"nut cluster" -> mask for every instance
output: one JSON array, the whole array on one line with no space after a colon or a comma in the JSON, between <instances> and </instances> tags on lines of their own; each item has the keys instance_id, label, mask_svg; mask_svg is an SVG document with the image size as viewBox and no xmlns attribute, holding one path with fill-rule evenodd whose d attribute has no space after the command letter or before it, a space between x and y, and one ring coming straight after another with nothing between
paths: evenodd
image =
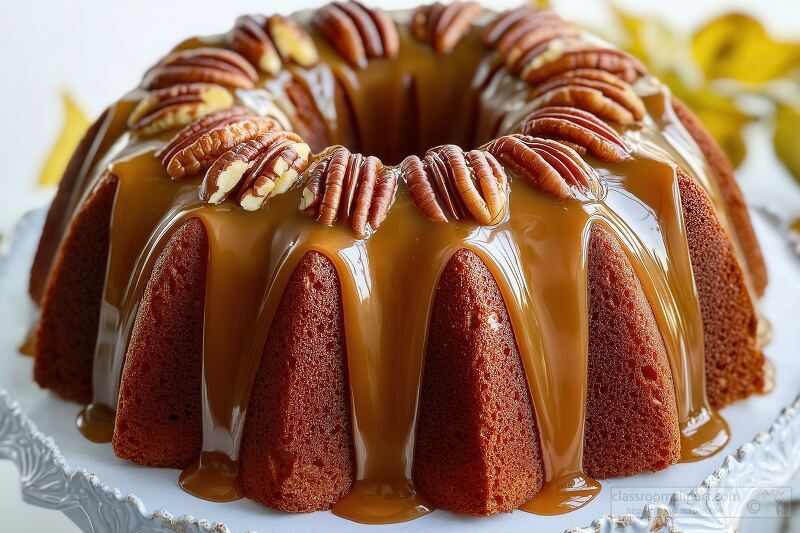
<instances>
[{"instance_id":1,"label":"nut cluster","mask_svg":"<svg viewBox=\"0 0 800 533\"><path fill-rule=\"evenodd\" d=\"M323 152L308 173L308 177L298 207L301 212L312 216L322 224L331 225L337 221L350 224L353 234L358 238L366 238L380 226L385 219L396 192L397 182L397 171L389 167L383 166L380 160L375 157L352 153L344 147L336 146Z\"/></svg>"},{"instance_id":2,"label":"nut cluster","mask_svg":"<svg viewBox=\"0 0 800 533\"><path fill-rule=\"evenodd\" d=\"M540 190L559 199L574 198L573 187L583 191L592 191L598 179L593 169L585 163L578 153L569 146L558 141L525 135L516 134L501 137L491 142L487 148L493 155L515 174Z\"/></svg>"},{"instance_id":3,"label":"nut cluster","mask_svg":"<svg viewBox=\"0 0 800 533\"><path fill-rule=\"evenodd\" d=\"M172 129L182 127L212 112L228 108L232 106L234 102L233 95L225 88L217 84L203 83L187 83L150 91L137 105L130 114L128 124L130 128L145 135L154 135Z\"/></svg>"},{"instance_id":4,"label":"nut cluster","mask_svg":"<svg viewBox=\"0 0 800 533\"><path fill-rule=\"evenodd\" d=\"M360 2L350 1L347 2L334 2L317 10L313 22L323 35L351 66L359 68L366 67L368 60L374 58L394 59L399 51L399 38L394 21L381 9L364 7Z\"/></svg>"},{"instance_id":5,"label":"nut cluster","mask_svg":"<svg viewBox=\"0 0 800 533\"><path fill-rule=\"evenodd\" d=\"M604 161L618 163L628 158L630 153L631 149L621 136L612 128L593 114L573 107L559 106L539 108L529 115L523 122L522 131L524 135L536 136L560 140L569 144L578 152L582 154L588 154Z\"/></svg>"},{"instance_id":6,"label":"nut cluster","mask_svg":"<svg viewBox=\"0 0 800 533\"><path fill-rule=\"evenodd\" d=\"M560 39L556 38L545 44L540 54L533 58L523 69L520 75L523 80L530 85L534 85L558 75L578 69L597 69L612 73L631 83L643 75L646 71L643 65L636 59L624 52L616 49L602 47L587 43L578 39Z\"/></svg>"},{"instance_id":7,"label":"nut cluster","mask_svg":"<svg viewBox=\"0 0 800 533\"><path fill-rule=\"evenodd\" d=\"M257 136L230 149L217 158L207 171L200 188L200 198L209 203L218 204L234 196L240 206L249 211L257 210L264 206L270 198L284 193L297 183L301 174L305 171L309 163L310 149L299 136L291 132L277 130Z\"/></svg>"},{"instance_id":8,"label":"nut cluster","mask_svg":"<svg viewBox=\"0 0 800 533\"><path fill-rule=\"evenodd\" d=\"M195 174L207 168L222 155L236 146L260 135L279 128L277 121L271 117L256 116L248 109L241 106L235 106L230 108L212 113L188 125L181 130L160 150L155 155L160 158L169 175L174 179L178 179Z\"/></svg>"},{"instance_id":9,"label":"nut cluster","mask_svg":"<svg viewBox=\"0 0 800 533\"><path fill-rule=\"evenodd\" d=\"M562 19L551 10L538 11L528 5L524 5L502 13L486 27L483 37L484 44L489 47L498 51L505 61L506 66L514 75L519 75L525 66L541 53L543 45L553 39L579 37L580 31L576 25Z\"/></svg>"},{"instance_id":10,"label":"nut cluster","mask_svg":"<svg viewBox=\"0 0 800 533\"><path fill-rule=\"evenodd\" d=\"M203 47L176 51L168 55L148 71L143 81L144 89L159 89L180 84L201 82L218 84L233 89L239 88L246 89L253 88L258 78L255 70L249 62L236 52L220 48Z\"/></svg>"},{"instance_id":11,"label":"nut cluster","mask_svg":"<svg viewBox=\"0 0 800 533\"><path fill-rule=\"evenodd\" d=\"M401 164L401 174L406 183L413 202L423 216L435 222L445 222L450 218L457 220L472 216L480 225L493 225L499 223L506 214L508 181L505 171L491 153L479 150L473 150L465 153L461 148L455 145L446 145L428 150L421 160L416 156L409 156Z\"/></svg>"},{"instance_id":12,"label":"nut cluster","mask_svg":"<svg viewBox=\"0 0 800 533\"><path fill-rule=\"evenodd\" d=\"M499 52L511 72L519 76L527 83L533 85L576 69L595 69L611 73L631 83L646 72L644 66L632 56L618 50L599 46L583 40L579 30L575 25L565 21L549 10L537 11L527 5L501 13L487 28L484 35L484 43Z\"/></svg>"},{"instance_id":13,"label":"nut cluster","mask_svg":"<svg viewBox=\"0 0 800 533\"><path fill-rule=\"evenodd\" d=\"M478 3L470 1L466 2L455 1L449 4L444 5L438 2L419 6L413 13L410 24L411 33L418 41L429 44L437 54L445 55L451 53L462 39L469 31L475 18L483 11Z\"/></svg>"},{"instance_id":14,"label":"nut cluster","mask_svg":"<svg viewBox=\"0 0 800 533\"><path fill-rule=\"evenodd\" d=\"M234 27L229 34L229 40L232 48L264 72L271 75L277 74L281 69L284 62L293 62L304 67L314 66L319 60L317 50L309 34L290 18L278 14L267 17L252 15L246 15L238 18Z\"/></svg>"},{"instance_id":15,"label":"nut cluster","mask_svg":"<svg viewBox=\"0 0 800 533\"><path fill-rule=\"evenodd\" d=\"M641 99L633 90L629 84L614 74L598 69L577 69L572 71L565 72L538 85L531 95L533 109L554 106L565 106L577 108L591 113L604 120L625 125L641 120L645 114L645 107Z\"/></svg>"}]
</instances>

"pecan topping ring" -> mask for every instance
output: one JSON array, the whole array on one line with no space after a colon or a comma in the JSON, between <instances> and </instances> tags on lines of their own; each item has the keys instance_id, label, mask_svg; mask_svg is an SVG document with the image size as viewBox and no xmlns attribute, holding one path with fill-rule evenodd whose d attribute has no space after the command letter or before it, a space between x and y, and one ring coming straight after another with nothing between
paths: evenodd
<instances>
[{"instance_id":1,"label":"pecan topping ring","mask_svg":"<svg viewBox=\"0 0 800 533\"><path fill-rule=\"evenodd\" d=\"M366 238L379 228L385 218L394 199L397 185L397 172L392 168L383 166L379 159L375 157L352 153L344 147L332 147L324 152L308 173L307 181L302 193L299 210L304 213L314 216L321 224L331 225L338 221L350 224L353 234L360 239Z\"/></svg>"},{"instance_id":2,"label":"pecan topping ring","mask_svg":"<svg viewBox=\"0 0 800 533\"><path fill-rule=\"evenodd\" d=\"M154 135L164 131L184 126L195 120L215 111L231 107L234 101L232 94L225 88L216 84L194 83L177 85L170 87L149 92L147 96L138 103L129 117L128 122L130 128L146 135Z\"/></svg>"},{"instance_id":3,"label":"pecan topping ring","mask_svg":"<svg viewBox=\"0 0 800 533\"><path fill-rule=\"evenodd\" d=\"M422 159L415 156L409 156L401 163L401 173L406 182L413 202L423 216L435 222L447 222L448 216L456 220L472 217L481 225L493 225L499 223L505 215L507 204L507 177L502 167L491 153L475 150L465 153L460 147L453 145L444 145L428 151Z\"/></svg>"},{"instance_id":4,"label":"pecan topping ring","mask_svg":"<svg viewBox=\"0 0 800 533\"><path fill-rule=\"evenodd\" d=\"M564 73L541 84L531 94L534 108L553 106L575 107L589 112L603 119L622 124L628 124L642 119L647 111L641 99L627 83L613 74L601 70L591 69L580 69Z\"/></svg>"},{"instance_id":5,"label":"pecan topping ring","mask_svg":"<svg viewBox=\"0 0 800 533\"><path fill-rule=\"evenodd\" d=\"M262 71L271 75L277 74L280 70L284 61L292 61L304 67L310 67L318 62L318 54L313 41L306 31L290 18L280 15L274 15L267 18L259 16L246 15L238 18L229 36L232 48L243 56Z\"/></svg>"},{"instance_id":6,"label":"pecan topping ring","mask_svg":"<svg viewBox=\"0 0 800 533\"><path fill-rule=\"evenodd\" d=\"M256 210L264 206L270 198L284 193L297 183L300 175L305 171L309 163L310 149L296 133L284 131L273 131L258 136L229 150L220 156L208 170L200 187L200 197L203 201L214 204L218 204L235 195L240 205L246 210Z\"/></svg>"},{"instance_id":7,"label":"pecan topping ring","mask_svg":"<svg viewBox=\"0 0 800 533\"><path fill-rule=\"evenodd\" d=\"M475 2L466 2L456 1L446 5L438 3L419 6L412 15L411 22L411 33L419 41L431 45L436 53L444 55L451 53L462 39L469 31L475 18L482 12L482 7Z\"/></svg>"},{"instance_id":8,"label":"pecan topping ring","mask_svg":"<svg viewBox=\"0 0 800 533\"><path fill-rule=\"evenodd\" d=\"M488 151L493 154L516 175L538 189L559 199L574 198L573 187L586 191L595 190L598 181L594 170L582 160L578 153L568 146L561 142L524 135L515 134L501 137L488 144Z\"/></svg>"},{"instance_id":9,"label":"pecan topping ring","mask_svg":"<svg viewBox=\"0 0 800 533\"><path fill-rule=\"evenodd\" d=\"M184 83L204 82L218 84L227 87L249 89L254 87L257 80L257 73L247 60L237 53L232 51L219 48L197 48L173 52L156 65L147 73L143 82L143 86L148 89L158 89Z\"/></svg>"},{"instance_id":10,"label":"pecan topping ring","mask_svg":"<svg viewBox=\"0 0 800 533\"><path fill-rule=\"evenodd\" d=\"M395 24L385 12L376 8L368 8L359 2L351 1L348 2L334 2L323 7L316 12L313 22L325 37L350 65L359 68L364 68L368 60L374 58L394 59L399 51L399 38Z\"/></svg>"},{"instance_id":11,"label":"pecan topping ring","mask_svg":"<svg viewBox=\"0 0 800 533\"><path fill-rule=\"evenodd\" d=\"M576 108L554 106L539 109L530 114L525 120L522 127L522 133L526 135L546 137L561 140L572 144L579 152L586 153L608 162L620 162L628 158L631 149L618 133L591 113Z\"/></svg>"},{"instance_id":12,"label":"pecan topping ring","mask_svg":"<svg viewBox=\"0 0 800 533\"><path fill-rule=\"evenodd\" d=\"M195 174L207 168L220 156L237 145L248 141L262 134L278 128L278 123L271 117L254 116L251 111L240 106L212 113L190 124L176 134L169 143L155 154L166 168L168 173L174 180Z\"/></svg>"}]
</instances>

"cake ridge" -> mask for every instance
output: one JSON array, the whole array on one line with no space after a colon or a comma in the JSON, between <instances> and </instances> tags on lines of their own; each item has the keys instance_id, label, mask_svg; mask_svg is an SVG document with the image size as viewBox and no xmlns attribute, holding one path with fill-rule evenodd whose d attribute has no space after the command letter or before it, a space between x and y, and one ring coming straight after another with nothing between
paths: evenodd
<instances>
[{"instance_id":1,"label":"cake ridge","mask_svg":"<svg viewBox=\"0 0 800 533\"><path fill-rule=\"evenodd\" d=\"M672 162L681 149L702 161L702 153L685 130L676 132L677 141L660 134L667 126L652 123L653 109L671 106L670 95L658 85L654 94L634 83L648 113L633 125L601 125L628 143L636 139L628 158L611 160L583 155L598 179L588 195L567 195L557 200L547 190L526 184L520 169L507 172L517 179L513 191L504 192L507 215L483 225L465 219L432 225L419 215L401 167L384 166L399 174L399 185L379 230L353 236L341 226L326 227L298 214L302 186L290 188L257 213L248 213L228 203L213 207L197 198L201 178L195 173L173 184L153 153L170 139L129 138L130 144L117 152L111 167L119 182L112 222L112 241L124 245L111 247L95 366L94 403L114 407L129 333L137 314L137 297L162 246L190 217L201 220L209 240L203 357L203 444L199 461L220 453L237 460L252 384L283 289L303 256L310 252L320 252L334 265L342 295L356 448L354 490L334 512L355 520L381 521L368 512L382 482L395 487L397 517L413 518L429 509L415 492L411 466L429 315L437 282L452 257L462 248L477 254L497 281L512 323L536 413L546 480L543 495L526 508L541 512L560 512L569 496L558 489L563 479L581 480L588 492L580 503L585 505L600 488L582 469L587 394L589 317L586 260L591 227L599 223L618 240L640 279L659 326L673 368L679 419L685 431L683 460L693 460L692 421L706 422L714 434L694 434L720 449L726 426L707 404L703 366L703 328L679 192L681 173ZM399 118L410 105L417 113L437 108L461 83L496 63L497 56L467 57L480 42L482 27L475 26L462 38L449 59L418 53L428 45L410 44L408 30L400 26L401 48L394 63L378 59L355 72L323 45L319 34L309 32L319 48L320 63L310 68L286 64L290 77L271 80L287 93L290 79L308 87L329 142L389 157L399 138ZM429 140L456 135L466 144L491 134L521 132L530 106L483 101L483 95L464 90L455 103L470 110L451 124L435 124L437 117L420 120L420 135L412 139L421 153ZM530 89L501 65L486 80L520 96ZM543 141L566 147L579 161L585 138L564 138L549 128ZM717 196L710 168L685 169L713 200ZM438 93L424 73L445 65L453 84ZM627 78L639 68L614 51L614 71ZM396 95L371 94L388 70ZM387 124L375 120L375 111L400 98ZM716 209L735 249L737 237L719 204ZM297 113L291 114L296 135L311 129ZM652 225L634 225L636 207ZM187 489L208 498L202 480ZM185 477L207 474L195 466L186 470ZM415 57L426 57L424 66L409 66ZM409 103L408 87L422 100ZM240 494L234 475L229 494ZM482 116L478 129L463 127ZM299 176L296 184L304 186L308 171Z\"/></svg>"}]
</instances>

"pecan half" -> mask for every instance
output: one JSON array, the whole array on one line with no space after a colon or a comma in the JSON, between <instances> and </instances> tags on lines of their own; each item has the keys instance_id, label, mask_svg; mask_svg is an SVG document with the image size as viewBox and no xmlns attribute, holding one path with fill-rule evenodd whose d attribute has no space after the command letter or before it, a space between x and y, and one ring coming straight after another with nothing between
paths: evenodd
<instances>
[{"instance_id":1,"label":"pecan half","mask_svg":"<svg viewBox=\"0 0 800 533\"><path fill-rule=\"evenodd\" d=\"M552 39L540 45L531 53L531 57L522 70L520 76L527 84L535 85L548 79L576 69L595 69L612 73L630 83L646 73L646 69L639 61L628 54L619 50L599 47L571 37Z\"/></svg>"},{"instance_id":2,"label":"pecan half","mask_svg":"<svg viewBox=\"0 0 800 533\"><path fill-rule=\"evenodd\" d=\"M316 11L313 21L323 35L348 63L357 68L364 68L370 58L395 58L399 50L399 37L394 22L380 9L366 7L358 2L351 1L347 2L333 2Z\"/></svg>"},{"instance_id":3,"label":"pecan half","mask_svg":"<svg viewBox=\"0 0 800 533\"><path fill-rule=\"evenodd\" d=\"M556 38L574 38L580 35L580 29L574 24L563 20L551 10L537 11L526 6L500 14L487 28L484 34L484 43L488 46L497 50L504 59L507 69L518 76L526 64L536 57L537 52L544 43Z\"/></svg>"},{"instance_id":4,"label":"pecan half","mask_svg":"<svg viewBox=\"0 0 800 533\"><path fill-rule=\"evenodd\" d=\"M171 158L181 149L187 146L199 135L215 127L217 127L246 118L254 116L254 113L248 108L241 106L235 106L228 109L212 113L201 119L189 124L181 130L163 147L155 153L156 157L161 159L163 165L166 166Z\"/></svg>"},{"instance_id":5,"label":"pecan half","mask_svg":"<svg viewBox=\"0 0 800 533\"><path fill-rule=\"evenodd\" d=\"M273 131L258 136L227 151L216 160L207 171L200 189L200 198L207 203L218 204L235 195L239 198L240 205L247 210L255 210L263 206L268 199L284 192L297 182L299 175L307 168L309 161L310 149L297 134L285 131Z\"/></svg>"},{"instance_id":6,"label":"pecan half","mask_svg":"<svg viewBox=\"0 0 800 533\"><path fill-rule=\"evenodd\" d=\"M580 35L580 30L577 25L558 19L551 24L538 24L532 28L511 45L505 56L505 63L510 72L516 75L520 75L524 68L534 60L543 50L551 40L558 39L563 41L577 39Z\"/></svg>"},{"instance_id":7,"label":"pecan half","mask_svg":"<svg viewBox=\"0 0 800 533\"><path fill-rule=\"evenodd\" d=\"M234 102L232 94L225 88L216 84L195 83L178 85L149 92L137 105L131 113L128 120L129 127L146 135L153 135L171 129L184 126L195 120L215 111L231 107Z\"/></svg>"},{"instance_id":8,"label":"pecan half","mask_svg":"<svg viewBox=\"0 0 800 533\"><path fill-rule=\"evenodd\" d=\"M239 53L264 72L271 75L277 74L281 69L284 62L293 62L304 67L311 67L319 61L317 50L309 34L300 26L290 18L277 14L266 18L262 16L250 15L239 17L229 35L229 39L233 49Z\"/></svg>"},{"instance_id":9,"label":"pecan half","mask_svg":"<svg viewBox=\"0 0 800 533\"><path fill-rule=\"evenodd\" d=\"M206 47L176 51L170 54L151 69L146 75L143 81L143 86L148 89L158 89L184 83L204 82L217 84L232 88L253 88L258 78L255 70L248 61L236 52L219 48Z\"/></svg>"},{"instance_id":10,"label":"pecan half","mask_svg":"<svg viewBox=\"0 0 800 533\"><path fill-rule=\"evenodd\" d=\"M412 15L411 23L411 33L418 40L432 46L436 53L445 55L451 53L462 39L469 31L475 18L482 12L482 7L476 2L466 2L456 1L444 6L438 3L419 6Z\"/></svg>"},{"instance_id":11,"label":"pecan half","mask_svg":"<svg viewBox=\"0 0 800 533\"><path fill-rule=\"evenodd\" d=\"M596 116L586 111L570 107L554 106L539 109L530 114L524 121L521 132L526 135L546 137L566 141L583 148L585 152L602 160L612 162L620 162L628 158L631 149L620 135Z\"/></svg>"},{"instance_id":12,"label":"pecan half","mask_svg":"<svg viewBox=\"0 0 800 533\"><path fill-rule=\"evenodd\" d=\"M281 58L272 40L265 30L263 18L259 18L249 15L238 17L229 37L232 48L255 65L262 71L273 75L279 72L282 66Z\"/></svg>"},{"instance_id":13,"label":"pecan half","mask_svg":"<svg viewBox=\"0 0 800 533\"><path fill-rule=\"evenodd\" d=\"M581 69L564 73L540 84L531 94L533 108L561 106L575 107L587 111L603 119L622 124L628 124L642 119L646 112L644 104L628 83L611 73L594 69Z\"/></svg>"},{"instance_id":14,"label":"pecan half","mask_svg":"<svg viewBox=\"0 0 800 533\"><path fill-rule=\"evenodd\" d=\"M412 155L405 158L401 164L401 174L405 181L413 202L423 216L434 222L447 222L447 217L442 207L437 200L437 196L427 173L424 163L416 155Z\"/></svg>"},{"instance_id":15,"label":"pecan half","mask_svg":"<svg viewBox=\"0 0 800 533\"><path fill-rule=\"evenodd\" d=\"M487 150L515 174L538 189L559 199L574 198L572 186L587 191L593 189L592 185L597 182L597 177L593 169L582 160L578 153L561 142L524 135L515 134L501 137L491 142Z\"/></svg>"},{"instance_id":16,"label":"pecan half","mask_svg":"<svg viewBox=\"0 0 800 533\"><path fill-rule=\"evenodd\" d=\"M237 107L213 113L187 126L175 135L167 145L155 154L160 158L168 173L174 179L179 179L199 172L207 168L219 157L229 150L262 134L278 128L278 122L271 117L254 116L248 109Z\"/></svg>"},{"instance_id":17,"label":"pecan half","mask_svg":"<svg viewBox=\"0 0 800 533\"><path fill-rule=\"evenodd\" d=\"M350 224L353 234L360 239L367 238L382 224L394 199L397 183L397 176L394 170L385 166L375 157L352 153L344 147L335 147L324 153L311 169L305 186L303 190L299 207L299 211L314 216L321 224L332 225L337 221Z\"/></svg>"},{"instance_id":18,"label":"pecan half","mask_svg":"<svg viewBox=\"0 0 800 533\"><path fill-rule=\"evenodd\" d=\"M259 156L253 162L252 166L243 176L242 190L239 195L239 203L246 210L254 211L264 206L269 199L284 193L293 187L299 180L300 175L307 169L309 163L310 149L306 143L283 140L273 140L264 142L264 148Z\"/></svg>"},{"instance_id":19,"label":"pecan half","mask_svg":"<svg viewBox=\"0 0 800 533\"><path fill-rule=\"evenodd\" d=\"M482 38L483 43L489 48L496 49L498 42L513 26L534 16L539 12L531 6L526 3L516 8L504 11L498 14L490 23L486 25Z\"/></svg>"},{"instance_id":20,"label":"pecan half","mask_svg":"<svg viewBox=\"0 0 800 533\"><path fill-rule=\"evenodd\" d=\"M548 10L544 11L539 11L513 24L500 38L494 47L502 54L510 54L515 48L520 49L530 49L532 45L524 46L529 34L534 33L543 28L551 28L556 29L572 27L572 24L564 20L552 11Z\"/></svg>"},{"instance_id":21,"label":"pecan half","mask_svg":"<svg viewBox=\"0 0 800 533\"><path fill-rule=\"evenodd\" d=\"M400 168L413 202L423 216L435 222L444 222L448 220L448 216L456 220L472 217L481 225L495 225L506 215L506 203L507 178L505 172L493 155L485 151L475 150L465 153L456 145L444 145L428 151L422 159L415 156L408 156L402 163Z\"/></svg>"},{"instance_id":22,"label":"pecan half","mask_svg":"<svg viewBox=\"0 0 800 533\"><path fill-rule=\"evenodd\" d=\"M298 24L292 19L282 15L276 14L267 18L267 30L281 57L286 62L293 62L303 67L310 67L316 64L319 60L317 49L310 35Z\"/></svg>"}]
</instances>

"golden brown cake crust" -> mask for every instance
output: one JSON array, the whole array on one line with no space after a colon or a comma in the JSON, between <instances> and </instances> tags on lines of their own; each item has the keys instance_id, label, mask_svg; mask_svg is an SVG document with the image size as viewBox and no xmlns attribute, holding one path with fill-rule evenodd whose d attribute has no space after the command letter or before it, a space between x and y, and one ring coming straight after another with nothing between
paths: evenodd
<instances>
[{"instance_id":1,"label":"golden brown cake crust","mask_svg":"<svg viewBox=\"0 0 800 533\"><path fill-rule=\"evenodd\" d=\"M291 276L277 309L251 393L241 448L241 483L247 496L265 505L285 511L300 512L329 509L349 491L355 475L355 462L345 344L343 311L338 276L332 262L318 252L307 252Z\"/></svg>"},{"instance_id":2,"label":"golden brown cake crust","mask_svg":"<svg viewBox=\"0 0 800 533\"><path fill-rule=\"evenodd\" d=\"M414 484L436 507L476 515L483 515L512 510L531 499L541 488L544 476L538 435L530 394L509 318L500 290L488 269L477 255L471 251L460 250L451 259L441 275L432 308L420 398L413 472Z\"/></svg>"},{"instance_id":3,"label":"golden brown cake crust","mask_svg":"<svg viewBox=\"0 0 800 533\"><path fill-rule=\"evenodd\" d=\"M201 363L208 240L204 226L198 218L192 218L185 222L173 235L158 258L142 297L122 373L113 442L114 450L117 456L145 465L178 468L186 467L199 456L202 438L201 387Z\"/></svg>"},{"instance_id":4,"label":"golden brown cake crust","mask_svg":"<svg viewBox=\"0 0 800 533\"><path fill-rule=\"evenodd\" d=\"M601 226L595 225L592 229L589 245L588 284L589 294L589 351L588 390L584 458L584 469L591 477L602 478L633 475L642 472L663 470L680 459L680 434L672 374L665 346L651 307L631 262L615 237Z\"/></svg>"},{"instance_id":5,"label":"golden brown cake crust","mask_svg":"<svg viewBox=\"0 0 800 533\"><path fill-rule=\"evenodd\" d=\"M766 265L752 225L749 212L741 190L736 181L734 170L729 160L705 127L686 105L677 98L673 98L673 107L677 115L699 147L714 172L714 176L718 182L722 198L728 209L733 227L736 232L746 263L747 268L758 296L762 296L766 287L768 280Z\"/></svg>"},{"instance_id":6,"label":"golden brown cake crust","mask_svg":"<svg viewBox=\"0 0 800 533\"><path fill-rule=\"evenodd\" d=\"M107 108L88 129L71 157L59 183L57 192L48 211L44 226L31 269L31 273L29 281L29 293L35 302L41 303L46 284L62 238L70 223L68 217L73 213L68 213L71 197L77 193L78 181L83 166L101 126L105 123L109 113Z\"/></svg>"},{"instance_id":7,"label":"golden brown cake crust","mask_svg":"<svg viewBox=\"0 0 800 533\"><path fill-rule=\"evenodd\" d=\"M42 311L37 333L34 378L41 387L51 389L66 399L88 404L92 398L92 370L109 244L110 221L118 180L108 174L92 192L72 220L65 238L58 252L42 300Z\"/></svg>"},{"instance_id":8,"label":"golden brown cake crust","mask_svg":"<svg viewBox=\"0 0 800 533\"><path fill-rule=\"evenodd\" d=\"M757 330L758 316L745 285L744 275L732 245L716 217L711 201L699 185L684 174L679 173L680 194L690 253L704 325L705 366L708 396L711 407L720 408L734 401L762 391L764 386L764 356L757 344Z\"/></svg>"}]
</instances>

